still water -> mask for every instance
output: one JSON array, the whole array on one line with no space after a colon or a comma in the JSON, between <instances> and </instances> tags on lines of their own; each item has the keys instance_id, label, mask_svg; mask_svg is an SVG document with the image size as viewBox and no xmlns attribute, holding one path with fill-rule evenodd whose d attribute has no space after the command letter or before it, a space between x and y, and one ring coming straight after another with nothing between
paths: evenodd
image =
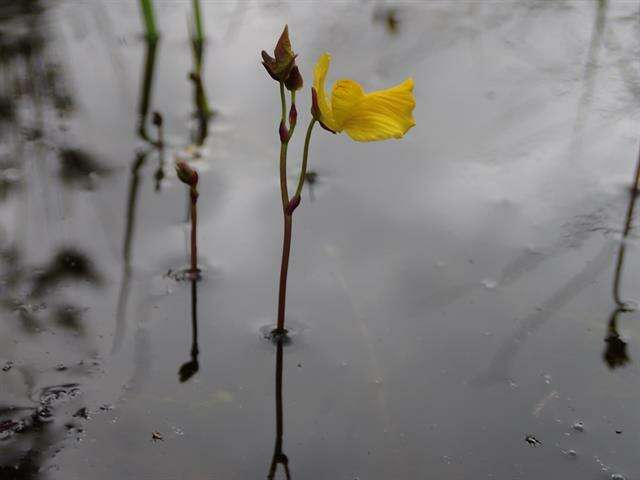
<instances>
[{"instance_id":1,"label":"still water","mask_svg":"<svg viewBox=\"0 0 640 480\"><path fill-rule=\"evenodd\" d=\"M206 40L201 77L213 115L205 126L198 115L194 63L188 29L191 1L155 1L160 41L145 42L137 1L3 0L0 11L0 478L53 480L298 478L306 480L471 479L639 479L640 254L633 199L640 130L640 13L637 1L373 2L202 1ZM308 87L314 62L326 50L334 56L329 79L354 78L373 91L414 77L417 124L402 141L363 144L317 129L311 144L311 178L295 216L287 309L291 341L283 346L264 339L263 332L274 324L282 229L277 159L278 91L259 63L261 49L270 50L286 22ZM175 159L187 159L200 172L199 249L202 280L190 283L178 274L189 263L188 196L172 170ZM302 146L299 132L290 148L290 182L296 181ZM299 126L308 123L310 95L307 87L298 95ZM153 111L162 113L165 148L158 148Z\"/></svg>"}]
</instances>

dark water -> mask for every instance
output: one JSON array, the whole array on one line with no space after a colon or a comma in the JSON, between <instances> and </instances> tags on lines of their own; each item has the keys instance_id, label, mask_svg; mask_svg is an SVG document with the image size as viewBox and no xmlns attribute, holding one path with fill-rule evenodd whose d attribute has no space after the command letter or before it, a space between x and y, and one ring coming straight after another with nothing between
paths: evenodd
<instances>
[{"instance_id":1,"label":"dark water","mask_svg":"<svg viewBox=\"0 0 640 480\"><path fill-rule=\"evenodd\" d=\"M156 2L161 39L153 49L143 40L137 1L0 1L0 365L0 479L266 479L272 467L297 479L640 479L639 350L640 253L629 207L638 159L640 115L640 25L637 1L417 2L202 2L207 38L202 79L214 116L203 133L194 106L193 60L187 29L190 2ZM325 50L334 56L330 78L350 77L375 90L414 76L417 126L401 141L361 144L318 130L312 139L311 168L316 175L296 213L287 312L293 341L282 348L262 338L261 331L274 323L282 230L277 168L278 91L259 64L259 50L270 49L286 21L308 86L314 60ZM173 275L188 264L187 194L172 170L175 158L191 159L200 173L199 247L204 279L194 284ZM161 111L166 148L161 152L152 144L157 134L149 115ZM295 182L301 144L298 137L290 149L290 181ZM300 95L300 126L308 122L308 89ZM276 398L282 397L282 438L277 436ZM140 133L140 113L146 111L146 128Z\"/></svg>"}]
</instances>

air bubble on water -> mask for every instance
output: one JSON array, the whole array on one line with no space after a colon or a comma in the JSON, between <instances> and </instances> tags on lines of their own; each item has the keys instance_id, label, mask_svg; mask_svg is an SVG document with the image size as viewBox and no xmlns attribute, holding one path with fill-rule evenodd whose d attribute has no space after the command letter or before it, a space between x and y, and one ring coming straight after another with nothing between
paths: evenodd
<instances>
[{"instance_id":1,"label":"air bubble on water","mask_svg":"<svg viewBox=\"0 0 640 480\"><path fill-rule=\"evenodd\" d=\"M574 430L578 432L584 432L584 423L581 421L576 421L572 426L573 430Z\"/></svg>"},{"instance_id":2,"label":"air bubble on water","mask_svg":"<svg viewBox=\"0 0 640 480\"><path fill-rule=\"evenodd\" d=\"M184 430L179 427L174 426L172 429L174 433L175 434L179 436L183 436L184 434Z\"/></svg>"},{"instance_id":3,"label":"air bubble on water","mask_svg":"<svg viewBox=\"0 0 640 480\"><path fill-rule=\"evenodd\" d=\"M542 376L546 384L550 384L552 379L551 375L549 374L543 374Z\"/></svg>"},{"instance_id":4,"label":"air bubble on water","mask_svg":"<svg viewBox=\"0 0 640 480\"><path fill-rule=\"evenodd\" d=\"M578 456L578 454L576 450L572 449L565 451L562 452L569 458L572 459L576 459Z\"/></svg>"},{"instance_id":5,"label":"air bubble on water","mask_svg":"<svg viewBox=\"0 0 640 480\"><path fill-rule=\"evenodd\" d=\"M617 473L616 474L612 474L610 477L611 480L626 480L626 478L624 475Z\"/></svg>"},{"instance_id":6,"label":"air bubble on water","mask_svg":"<svg viewBox=\"0 0 640 480\"><path fill-rule=\"evenodd\" d=\"M489 279L484 279L483 281L482 279L482 284L486 289L490 289L491 290L496 288L498 284L495 280Z\"/></svg>"}]
</instances>

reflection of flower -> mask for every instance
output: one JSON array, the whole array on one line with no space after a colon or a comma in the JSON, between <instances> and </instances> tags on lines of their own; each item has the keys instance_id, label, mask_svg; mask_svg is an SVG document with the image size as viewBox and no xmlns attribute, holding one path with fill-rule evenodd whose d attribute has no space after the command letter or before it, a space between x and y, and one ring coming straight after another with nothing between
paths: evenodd
<instances>
[{"instance_id":1,"label":"reflection of flower","mask_svg":"<svg viewBox=\"0 0 640 480\"><path fill-rule=\"evenodd\" d=\"M320 57L315 67L313 91L314 101L313 113L315 118L328 130L335 132L345 131L353 140L365 142L395 138L401 138L415 123L412 113L415 106L415 99L413 93L413 80L409 77L403 82L388 89L365 93L361 85L353 80L339 80L333 85L330 102L325 89L325 81L331 57L326 53Z\"/></svg>"},{"instance_id":2,"label":"reflection of flower","mask_svg":"<svg viewBox=\"0 0 640 480\"><path fill-rule=\"evenodd\" d=\"M622 340L617 332L610 332L605 341L607 345L603 357L609 368L613 369L627 365L630 361L630 358L627 353L627 343Z\"/></svg>"}]
</instances>

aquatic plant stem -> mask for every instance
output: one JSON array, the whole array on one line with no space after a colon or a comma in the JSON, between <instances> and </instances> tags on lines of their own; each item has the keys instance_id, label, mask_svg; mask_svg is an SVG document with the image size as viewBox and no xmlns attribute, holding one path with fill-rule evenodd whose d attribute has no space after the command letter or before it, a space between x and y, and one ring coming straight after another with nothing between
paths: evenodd
<instances>
[{"instance_id":1,"label":"aquatic plant stem","mask_svg":"<svg viewBox=\"0 0 640 480\"><path fill-rule=\"evenodd\" d=\"M304 184L306 177L307 168L308 162L308 154L310 142L311 135L316 122L313 118L309 124L306 134L304 146L303 157L300 174L296 191L295 196L300 197Z\"/></svg>"},{"instance_id":2,"label":"aquatic plant stem","mask_svg":"<svg viewBox=\"0 0 640 480\"><path fill-rule=\"evenodd\" d=\"M191 223L191 262L190 273L195 278L199 271L197 265L197 200L199 195L196 187L191 185L190 190L191 209L190 207Z\"/></svg>"},{"instance_id":3,"label":"aquatic plant stem","mask_svg":"<svg viewBox=\"0 0 640 480\"><path fill-rule=\"evenodd\" d=\"M146 38L151 41L157 40L159 35L157 31L153 6L152 0L140 0L141 8L146 31Z\"/></svg>"},{"instance_id":4,"label":"aquatic plant stem","mask_svg":"<svg viewBox=\"0 0 640 480\"><path fill-rule=\"evenodd\" d=\"M285 324L286 292L288 270L291 246L292 228L292 219L293 209L289 198L287 185L286 168L288 144L295 128L296 117L295 102L295 91L291 95L291 109L289 117L289 128L287 128L286 121L286 100L284 83L280 81L281 115L281 119L279 127L279 134L281 143L279 167L280 173L281 201L282 200L284 230L283 237L283 245L279 286L277 324L274 334L282 335L286 333Z\"/></svg>"},{"instance_id":5,"label":"aquatic plant stem","mask_svg":"<svg viewBox=\"0 0 640 480\"><path fill-rule=\"evenodd\" d=\"M193 0L192 5L194 14L195 32L195 40L201 44L204 40L204 35L203 31L201 11L200 4L199 0Z\"/></svg>"}]
</instances>

